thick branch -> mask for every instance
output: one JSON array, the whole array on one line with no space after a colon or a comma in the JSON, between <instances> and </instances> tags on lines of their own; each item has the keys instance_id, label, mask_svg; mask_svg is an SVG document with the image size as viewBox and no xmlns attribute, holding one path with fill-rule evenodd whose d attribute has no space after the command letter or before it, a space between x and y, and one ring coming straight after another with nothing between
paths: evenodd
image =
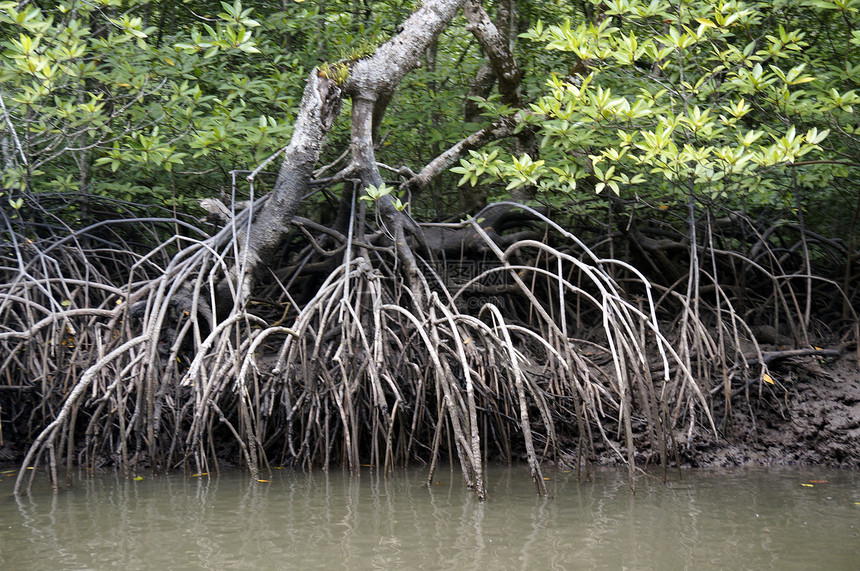
<instances>
[{"instance_id":1,"label":"thick branch","mask_svg":"<svg viewBox=\"0 0 860 571\"><path fill-rule=\"evenodd\" d=\"M461 140L429 162L422 170L407 181L408 185L417 190L424 189L438 176L452 166L456 165L460 158L467 154L469 150L477 149L492 141L512 136L517 122L511 118L506 118L501 121L478 131Z\"/></svg>"},{"instance_id":2,"label":"thick branch","mask_svg":"<svg viewBox=\"0 0 860 571\"><path fill-rule=\"evenodd\" d=\"M496 81L496 76L492 63L488 61L483 64L470 84L469 97L465 103L464 118L465 122L478 122L480 111L476 102L470 98L474 97L487 98ZM515 0L500 0L496 5L496 18L495 27L509 46L508 50L512 52L515 33L515 20L516 4ZM467 15L475 13L467 6L465 10Z\"/></svg>"},{"instance_id":3,"label":"thick branch","mask_svg":"<svg viewBox=\"0 0 860 571\"><path fill-rule=\"evenodd\" d=\"M274 188L264 210L257 213L252 223L247 243L244 249L245 263L241 278L240 298L246 299L249 294L253 275L259 267L266 265L273 252L281 242L289 229L289 225L299 206L302 197L307 191L314 167L319 158L323 140L340 110L341 90L335 82L319 76L314 70L308 80L290 143L284 151L284 159Z\"/></svg>"},{"instance_id":4,"label":"thick branch","mask_svg":"<svg viewBox=\"0 0 860 571\"><path fill-rule=\"evenodd\" d=\"M353 99L352 145L353 164L364 185L382 185L382 179L377 169L373 144L374 125L378 125L394 91L407 73L420 65L422 55L458 12L465 0L427 0L403 23L401 32L378 48L373 55L355 63L345 84L345 90ZM409 255L400 248L402 240L398 235L404 226L417 236L422 235L419 227L407 216L395 209L390 197L384 197L379 202L380 209L395 238L402 258ZM410 261L404 259L408 268Z\"/></svg>"},{"instance_id":5,"label":"thick branch","mask_svg":"<svg viewBox=\"0 0 860 571\"><path fill-rule=\"evenodd\" d=\"M395 208L391 194L379 198L376 203L387 231L393 240L399 260L403 263L407 279L413 292L413 300L419 307L423 302L422 290L420 286L421 276L415 257L406 241L404 228L409 228L410 232L423 241L423 234L415 222L403 212ZM351 143L357 170L363 185L381 186L383 181L375 161L371 135L373 116L372 110L373 102L366 99L355 99L353 103L352 139Z\"/></svg>"},{"instance_id":6,"label":"thick branch","mask_svg":"<svg viewBox=\"0 0 860 571\"><path fill-rule=\"evenodd\" d=\"M465 0L427 0L403 23L401 32L378 48L373 55L356 63L345 86L345 90L354 97L359 96L376 101L381 95L393 93L406 74L420 65L422 55L433 40L438 36L460 9Z\"/></svg>"},{"instance_id":7,"label":"thick branch","mask_svg":"<svg viewBox=\"0 0 860 571\"><path fill-rule=\"evenodd\" d=\"M499 90L503 103L518 108L522 108L522 100L520 90L521 74L512 53L507 39L494 24L478 0L468 0L464 6L464 13L469 23L468 28L478 40L486 52L499 83Z\"/></svg>"},{"instance_id":8,"label":"thick branch","mask_svg":"<svg viewBox=\"0 0 860 571\"><path fill-rule=\"evenodd\" d=\"M345 91L354 98L363 98L374 102L372 134L376 135L376 129L381 122L393 94L405 75L420 65L422 56L457 13L465 0L427 0L401 25L401 32L379 47L372 56L356 62L345 85Z\"/></svg>"}]
</instances>

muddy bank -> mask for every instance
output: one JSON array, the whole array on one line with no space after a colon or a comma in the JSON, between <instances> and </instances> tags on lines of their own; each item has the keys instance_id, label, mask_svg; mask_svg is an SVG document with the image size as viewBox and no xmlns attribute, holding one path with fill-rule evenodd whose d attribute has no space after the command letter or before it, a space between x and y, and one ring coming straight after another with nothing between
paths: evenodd
<instances>
[{"instance_id":1,"label":"muddy bank","mask_svg":"<svg viewBox=\"0 0 860 571\"><path fill-rule=\"evenodd\" d=\"M762 387L762 395L758 395L759 387L750 387L750 399L736 399L732 417L725 429L722 441L702 442L688 451L684 460L692 466L717 467L755 464L776 465L812 464L849 468L860 468L860 373L855 356L848 354L832 362L822 362L812 358L799 359L773 368L773 375L779 385Z\"/></svg>"},{"instance_id":2,"label":"muddy bank","mask_svg":"<svg viewBox=\"0 0 860 571\"><path fill-rule=\"evenodd\" d=\"M731 417L724 423L718 411L714 419L721 423L721 438L708 437L701 429L690 445L686 446L686 433L676 433L682 465L690 467L725 467L759 465L817 465L855 469L860 467L860 368L852 350L831 362L809 357L790 359L770 368L776 384L757 383L750 386L748 398L743 392L734 398Z\"/></svg>"},{"instance_id":3,"label":"muddy bank","mask_svg":"<svg viewBox=\"0 0 860 571\"><path fill-rule=\"evenodd\" d=\"M716 437L706 426L698 425L690 432L688 427L676 427L674 434L676 448L668 452L670 466L680 465L686 468L719 468L749 466L789 466L812 465L852 469L860 469L860 368L853 347L834 359L828 360L811 357L797 357L784 360L769 368L775 384L756 382L744 388L735 388L730 417L726 418L719 400L720 394L713 394L714 418L720 435ZM639 422L637 428L637 464L645 470L659 464L659 455L649 444L645 423ZM596 442L596 465L621 466L624 462L619 453L602 442ZM568 466L575 465L575 455L563 454L561 460ZM623 450L621 443L612 441L617 450Z\"/></svg>"}]
</instances>

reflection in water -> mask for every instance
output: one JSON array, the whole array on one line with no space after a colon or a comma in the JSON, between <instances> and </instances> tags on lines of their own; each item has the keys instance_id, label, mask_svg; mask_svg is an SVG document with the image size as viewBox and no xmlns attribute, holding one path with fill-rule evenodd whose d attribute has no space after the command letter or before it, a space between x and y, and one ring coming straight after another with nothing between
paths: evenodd
<instances>
[{"instance_id":1,"label":"reflection in water","mask_svg":"<svg viewBox=\"0 0 860 571\"><path fill-rule=\"evenodd\" d=\"M308 569L594 569L772 568L776 569L853 568L860 544L860 494L857 473L809 469L686 473L683 480L662 484L655 479L641 478L634 498L629 493L624 473L597 472L594 481L577 483L570 472L548 473L549 498L536 497L526 469L491 468L487 474L490 498L482 504L462 485L457 473L440 471L430 489L424 486L425 471L407 471L383 478L368 470L356 479L338 472L308 474L276 469L267 483L254 481L239 471L216 478L165 476L138 481L106 476L82 478L69 490L53 495L45 482L30 496L11 498L12 477L0 480L0 568L125 569Z\"/></svg>"}]
</instances>

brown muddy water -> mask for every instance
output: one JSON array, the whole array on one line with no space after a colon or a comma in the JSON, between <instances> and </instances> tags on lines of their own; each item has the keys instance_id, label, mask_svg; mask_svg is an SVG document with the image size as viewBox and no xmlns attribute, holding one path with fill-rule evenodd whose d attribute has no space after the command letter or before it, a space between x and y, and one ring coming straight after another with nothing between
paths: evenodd
<instances>
[{"instance_id":1,"label":"brown muddy water","mask_svg":"<svg viewBox=\"0 0 860 571\"><path fill-rule=\"evenodd\" d=\"M624 471L598 471L591 482L577 482L572 472L547 472L549 497L537 497L526 467L488 469L488 501L479 503L463 485L458 471L441 471L428 489L425 470L401 471L383 478L368 468L356 479L338 472L309 474L283 469L254 482L246 472L228 472L219 477L170 475L133 480L111 475L79 477L69 489L53 495L44 475L38 475L31 496L12 497L13 475L0 473L0 569L434 569L480 570L523 569L860 569L860 472L814 469L741 469L730 471L688 471L671 474L667 485L654 478L640 475L636 495L631 497Z\"/></svg>"}]
</instances>

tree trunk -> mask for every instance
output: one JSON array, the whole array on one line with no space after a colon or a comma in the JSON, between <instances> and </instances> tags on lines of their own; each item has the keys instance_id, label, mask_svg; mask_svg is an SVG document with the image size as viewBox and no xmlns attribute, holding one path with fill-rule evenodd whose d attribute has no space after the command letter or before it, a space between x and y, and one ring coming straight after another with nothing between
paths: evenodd
<instances>
[{"instance_id":1,"label":"tree trunk","mask_svg":"<svg viewBox=\"0 0 860 571\"><path fill-rule=\"evenodd\" d=\"M239 241L243 245L241 259L237 261L232 273L238 287L236 300L240 305L247 301L256 276L271 260L272 255L289 231L290 224L308 187L314 167L319 158L324 138L341 109L341 89L334 81L322 76L315 69L308 79L290 143L284 152L284 159L274 188L266 203L265 208L256 213L252 212L252 224L246 240L240 232ZM219 297L222 304L230 291L229 283L222 282L219 287Z\"/></svg>"},{"instance_id":2,"label":"tree trunk","mask_svg":"<svg viewBox=\"0 0 860 571\"><path fill-rule=\"evenodd\" d=\"M373 55L353 63L348 77L341 86L316 70L309 77L290 143L284 152L284 158L276 184L263 210L252 214L252 223L241 251L241 255L230 276L235 285L236 298L231 295L231 284L225 281L219 285L219 297L224 305L232 299L234 304L242 305L248 300L255 280L261 269L268 266L272 256L289 231L291 222L307 189L325 137L339 111L342 95L349 95L353 101L352 136L352 170L358 174L363 186L383 184L377 167L373 145L374 134L397 87L408 72L420 65L421 57L463 5L465 0L427 0L403 24L402 31L377 49ZM405 265L407 277L411 280L418 279L418 267L405 241L405 231L421 236L418 227L408 216L394 208L392 199L386 196L379 204L384 219L395 240L398 256Z\"/></svg>"}]
</instances>

